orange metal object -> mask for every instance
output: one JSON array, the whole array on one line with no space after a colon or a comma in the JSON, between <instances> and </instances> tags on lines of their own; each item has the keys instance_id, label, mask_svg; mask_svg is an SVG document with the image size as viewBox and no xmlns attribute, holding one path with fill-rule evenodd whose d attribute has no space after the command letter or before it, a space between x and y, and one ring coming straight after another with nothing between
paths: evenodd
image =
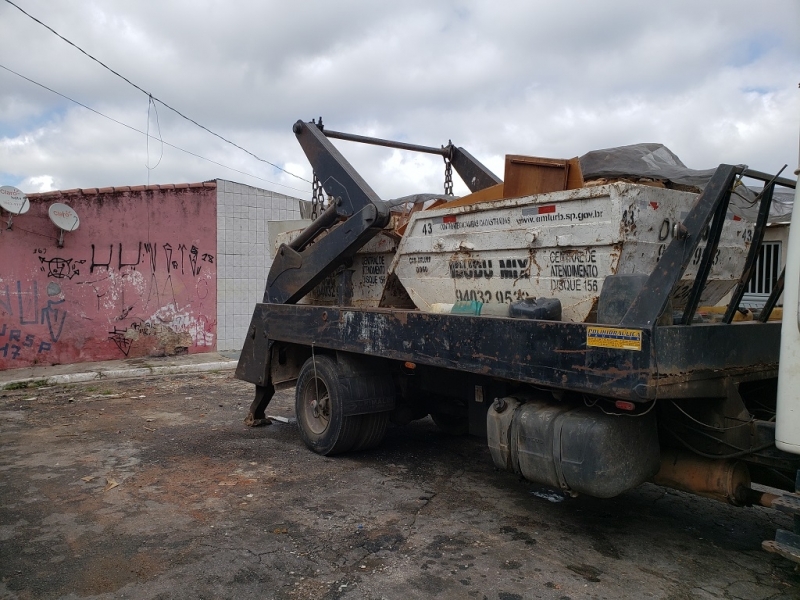
<instances>
[{"instance_id":1,"label":"orange metal object","mask_svg":"<svg viewBox=\"0 0 800 600\"><path fill-rule=\"evenodd\" d=\"M739 461L709 459L674 450L668 450L662 453L661 468L652 481L657 484L685 491L735 505L742 504L743 491L738 488L750 489L750 476L746 465Z\"/></svg>"}]
</instances>

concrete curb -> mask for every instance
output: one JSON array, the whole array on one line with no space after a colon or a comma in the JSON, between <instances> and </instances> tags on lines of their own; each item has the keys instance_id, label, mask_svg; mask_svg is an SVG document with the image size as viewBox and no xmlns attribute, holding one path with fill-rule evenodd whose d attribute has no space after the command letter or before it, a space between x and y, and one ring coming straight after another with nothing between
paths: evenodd
<instances>
[{"instance_id":1,"label":"concrete curb","mask_svg":"<svg viewBox=\"0 0 800 600\"><path fill-rule=\"evenodd\" d=\"M78 383L109 379L118 379L145 376L182 374L234 369L238 362L234 360L192 364L112 369L102 369L86 372L61 374L38 378L34 377L9 381L0 384L0 390L22 387L27 384L46 385L52 385Z\"/></svg>"}]
</instances>

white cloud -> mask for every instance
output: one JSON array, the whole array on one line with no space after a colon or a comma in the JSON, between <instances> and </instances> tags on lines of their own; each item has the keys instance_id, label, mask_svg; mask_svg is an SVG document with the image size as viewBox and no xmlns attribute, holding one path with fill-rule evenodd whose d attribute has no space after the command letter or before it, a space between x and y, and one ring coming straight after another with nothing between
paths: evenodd
<instances>
[{"instance_id":1,"label":"white cloud","mask_svg":"<svg viewBox=\"0 0 800 600\"><path fill-rule=\"evenodd\" d=\"M798 161L800 42L796 33L800 7L795 0L763 1L756 12L750 2L700 3L683 0L657 4L620 0L606 3L463 0L391 3L344 0L334 3L168 1L57 3L27 0L21 6L162 100L256 154L310 180L311 171L290 129L294 120L323 116L328 128L437 146L453 140L502 175L505 153L569 157L599 148L644 141L665 143L689 166L705 169L721 162L746 163L767 172ZM23 187L46 174L59 189L146 183L146 139L0 69L0 182ZM0 6L4 35L0 40L0 63L138 129L147 127L147 98L6 3ZM198 181L221 177L306 197L305 193L269 184L263 179L309 191L310 186L225 144L159 105L161 131L165 141L261 179L252 178L166 146L161 164L149 173L151 183ZM382 197L442 190L442 159L335 142Z\"/></svg>"},{"instance_id":2,"label":"white cloud","mask_svg":"<svg viewBox=\"0 0 800 600\"><path fill-rule=\"evenodd\" d=\"M46 192L55 190L53 177L48 175L43 175L39 176L28 177L22 184L24 188L30 192L36 193L37 192Z\"/></svg>"}]
</instances>

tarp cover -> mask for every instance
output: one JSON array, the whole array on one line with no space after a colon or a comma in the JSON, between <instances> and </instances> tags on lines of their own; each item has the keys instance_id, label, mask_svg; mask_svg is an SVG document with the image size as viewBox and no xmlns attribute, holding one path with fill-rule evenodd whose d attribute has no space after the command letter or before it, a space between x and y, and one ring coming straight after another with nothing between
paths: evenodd
<instances>
[{"instance_id":1,"label":"tarp cover","mask_svg":"<svg viewBox=\"0 0 800 600\"><path fill-rule=\"evenodd\" d=\"M667 182L680 186L685 186L703 189L716 169L696 170L686 167L679 158L664 145L656 143L641 143L625 146L592 151L579 158L584 180L604 178L608 179L629 178L639 179L644 178ZM740 186L731 197L730 212L752 222L756 220L758 209L755 199L759 189L755 188L744 189ZM776 187L773 197L769 221L775 223L790 223L794 192L781 187Z\"/></svg>"}]
</instances>

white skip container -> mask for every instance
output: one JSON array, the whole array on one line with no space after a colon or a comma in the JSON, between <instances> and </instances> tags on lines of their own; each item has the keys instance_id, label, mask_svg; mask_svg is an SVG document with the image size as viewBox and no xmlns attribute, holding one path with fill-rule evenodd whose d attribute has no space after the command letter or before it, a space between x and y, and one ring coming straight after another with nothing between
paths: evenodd
<instances>
[{"instance_id":1,"label":"white skip container","mask_svg":"<svg viewBox=\"0 0 800 600\"><path fill-rule=\"evenodd\" d=\"M352 263L325 278L310 292L300 300L297 304L334 305L344 301L345 305L363 308L384 306L401 307L410 307L402 288L395 279L388 277L389 267L393 260L397 246L397 235L386 229L370 240L353 256ZM276 235L275 248L284 243L288 244L304 230L293 230ZM346 274L346 281L343 287L339 284L338 278ZM343 293L347 296L344 300L339 296Z\"/></svg>"},{"instance_id":2,"label":"white skip container","mask_svg":"<svg viewBox=\"0 0 800 600\"><path fill-rule=\"evenodd\" d=\"M488 303L509 303L528 297L551 297L561 299L563 320L577 322L592 321L605 276L616 274L650 273L698 197L697 194L628 183L616 183L599 186L415 212L398 247L389 272L396 275L417 307L428 312L434 304L473 300ZM700 304L715 305L730 291L740 275L753 234L753 225L729 213ZM702 240L671 300L676 311L685 305L706 243Z\"/></svg>"}]
</instances>

